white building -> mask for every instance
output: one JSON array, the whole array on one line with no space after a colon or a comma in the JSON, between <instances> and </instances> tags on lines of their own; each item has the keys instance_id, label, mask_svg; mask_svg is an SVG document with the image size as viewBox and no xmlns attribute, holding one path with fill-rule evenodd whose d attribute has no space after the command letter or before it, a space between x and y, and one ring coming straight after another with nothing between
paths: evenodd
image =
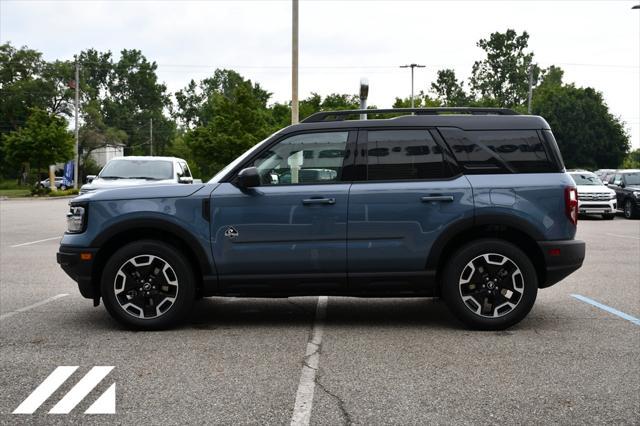
<instances>
[{"instance_id":1,"label":"white building","mask_svg":"<svg viewBox=\"0 0 640 426\"><path fill-rule=\"evenodd\" d=\"M119 157L124 156L124 144L109 144L103 147L95 149L90 153L90 157L96 162L98 166L102 167L110 160L115 157Z\"/></svg>"}]
</instances>

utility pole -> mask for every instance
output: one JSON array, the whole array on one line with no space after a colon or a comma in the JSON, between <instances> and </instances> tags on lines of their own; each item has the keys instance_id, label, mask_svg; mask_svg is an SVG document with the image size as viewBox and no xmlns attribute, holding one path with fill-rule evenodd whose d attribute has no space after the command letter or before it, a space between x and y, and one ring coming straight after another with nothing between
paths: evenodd
<instances>
[{"instance_id":1,"label":"utility pole","mask_svg":"<svg viewBox=\"0 0 640 426\"><path fill-rule=\"evenodd\" d=\"M411 68L411 108L414 108L414 68L425 68L425 65L421 65L413 63L412 64L404 65L400 66L400 68Z\"/></svg>"},{"instance_id":2,"label":"utility pole","mask_svg":"<svg viewBox=\"0 0 640 426\"><path fill-rule=\"evenodd\" d=\"M529 73L528 78L529 76L528 91L528 114L531 114L532 93L533 77L533 64L531 64L529 68Z\"/></svg>"},{"instance_id":3,"label":"utility pole","mask_svg":"<svg viewBox=\"0 0 640 426\"><path fill-rule=\"evenodd\" d=\"M76 59L75 68L75 144L74 179L74 189L78 189L79 175L79 124L78 120L79 114L79 74L80 64Z\"/></svg>"},{"instance_id":4,"label":"utility pole","mask_svg":"<svg viewBox=\"0 0 640 426\"><path fill-rule=\"evenodd\" d=\"M150 122L150 126L149 130L150 134L150 155L153 156L153 120L151 117Z\"/></svg>"},{"instance_id":5,"label":"utility pole","mask_svg":"<svg viewBox=\"0 0 640 426\"><path fill-rule=\"evenodd\" d=\"M298 14L299 4L298 0L292 0L292 86L291 121L293 125L299 122L299 112L298 89Z\"/></svg>"}]
</instances>

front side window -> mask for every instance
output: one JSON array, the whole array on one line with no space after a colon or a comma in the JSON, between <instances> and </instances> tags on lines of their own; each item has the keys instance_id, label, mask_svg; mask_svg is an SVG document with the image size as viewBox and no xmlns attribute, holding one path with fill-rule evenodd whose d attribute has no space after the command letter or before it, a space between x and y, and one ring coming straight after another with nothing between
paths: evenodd
<instances>
[{"instance_id":1,"label":"front side window","mask_svg":"<svg viewBox=\"0 0 640 426\"><path fill-rule=\"evenodd\" d=\"M260 154L253 164L258 170L262 185L280 185L325 183L338 182L341 178L344 159L348 156L347 145L349 132L339 132L309 133L292 136L281 141Z\"/></svg>"},{"instance_id":2,"label":"front side window","mask_svg":"<svg viewBox=\"0 0 640 426\"><path fill-rule=\"evenodd\" d=\"M380 180L408 180L439 179L451 176L449 169L444 161L442 149L435 142L428 130L424 129L417 130L391 130L369 131L367 135L367 180L373 181Z\"/></svg>"}]
</instances>

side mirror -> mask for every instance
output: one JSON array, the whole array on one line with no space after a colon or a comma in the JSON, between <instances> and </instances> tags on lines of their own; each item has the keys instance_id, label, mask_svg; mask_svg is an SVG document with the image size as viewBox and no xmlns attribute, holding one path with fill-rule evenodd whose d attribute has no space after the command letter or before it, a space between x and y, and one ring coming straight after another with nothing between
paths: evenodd
<instances>
[{"instance_id":1,"label":"side mirror","mask_svg":"<svg viewBox=\"0 0 640 426\"><path fill-rule=\"evenodd\" d=\"M236 181L237 185L241 188L247 188L258 187L261 183L259 174L257 168L253 167L250 167L243 169L238 173Z\"/></svg>"},{"instance_id":2,"label":"side mirror","mask_svg":"<svg viewBox=\"0 0 640 426\"><path fill-rule=\"evenodd\" d=\"M625 184L622 180L619 184L620 188L624 188L625 186Z\"/></svg>"},{"instance_id":3,"label":"side mirror","mask_svg":"<svg viewBox=\"0 0 640 426\"><path fill-rule=\"evenodd\" d=\"M96 175L87 175L86 177L86 181L87 183L91 183L96 177Z\"/></svg>"},{"instance_id":4,"label":"side mirror","mask_svg":"<svg viewBox=\"0 0 640 426\"><path fill-rule=\"evenodd\" d=\"M193 179L192 177L182 176L180 178L179 176L178 182L182 184L189 184L193 183Z\"/></svg>"}]
</instances>

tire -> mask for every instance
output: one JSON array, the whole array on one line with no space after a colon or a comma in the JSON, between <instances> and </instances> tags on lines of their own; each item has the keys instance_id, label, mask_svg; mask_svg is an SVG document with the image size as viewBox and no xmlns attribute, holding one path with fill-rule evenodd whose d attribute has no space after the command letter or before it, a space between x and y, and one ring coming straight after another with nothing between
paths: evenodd
<instances>
[{"instance_id":1,"label":"tire","mask_svg":"<svg viewBox=\"0 0 640 426\"><path fill-rule=\"evenodd\" d=\"M441 284L442 295L451 312L462 322L470 328L480 330L502 330L517 324L529 313L536 299L538 288L538 280L534 265L525 253L514 245L503 240L493 239L480 239L467 244L458 250L444 269Z\"/></svg>"},{"instance_id":2,"label":"tire","mask_svg":"<svg viewBox=\"0 0 640 426\"><path fill-rule=\"evenodd\" d=\"M613 220L615 218L615 214L613 213L602 214L603 219L608 220Z\"/></svg>"},{"instance_id":3,"label":"tire","mask_svg":"<svg viewBox=\"0 0 640 426\"><path fill-rule=\"evenodd\" d=\"M177 249L170 245L157 240L144 240L128 244L117 251L109 258L103 271L101 283L101 294L106 308L110 315L119 322L129 328L144 330L159 330L174 327L187 318L195 299L195 281L190 263Z\"/></svg>"},{"instance_id":4,"label":"tire","mask_svg":"<svg viewBox=\"0 0 640 426\"><path fill-rule=\"evenodd\" d=\"M638 214L635 207L634 203L631 199L627 198L624 203L623 209L624 217L627 219L632 219L636 218Z\"/></svg>"}]
</instances>

